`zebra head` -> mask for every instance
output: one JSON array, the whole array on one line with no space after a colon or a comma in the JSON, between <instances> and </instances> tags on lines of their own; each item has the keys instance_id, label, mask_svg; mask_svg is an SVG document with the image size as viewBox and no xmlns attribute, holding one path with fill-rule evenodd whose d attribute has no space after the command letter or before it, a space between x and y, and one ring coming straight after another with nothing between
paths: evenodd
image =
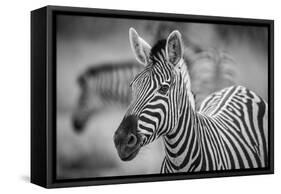
<instances>
[{"instance_id":1,"label":"zebra head","mask_svg":"<svg viewBox=\"0 0 281 194\"><path fill-rule=\"evenodd\" d=\"M181 35L178 31L173 31L166 40L161 40L152 47L141 38L132 27L129 32L130 42L133 51L137 60L146 67L145 69L137 75L131 83L132 92L133 98L129 107L119 127L114 135L114 142L120 158L124 161L132 160L137 154L141 147L153 141L159 137L168 134L179 122L179 115L184 95L188 97L193 98L190 91L190 82L187 70L183 58L183 54L184 50Z\"/></svg>"}]
</instances>

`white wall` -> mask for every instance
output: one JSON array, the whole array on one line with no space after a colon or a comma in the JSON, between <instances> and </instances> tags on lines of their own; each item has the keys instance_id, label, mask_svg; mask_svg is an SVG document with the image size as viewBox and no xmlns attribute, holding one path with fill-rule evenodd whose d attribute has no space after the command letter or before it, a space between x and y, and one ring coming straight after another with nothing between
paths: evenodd
<instances>
[{"instance_id":1,"label":"white wall","mask_svg":"<svg viewBox=\"0 0 281 194\"><path fill-rule=\"evenodd\" d=\"M281 156L280 152L281 142L278 138L281 138L280 133L281 124L278 118L281 113L281 103L277 100L281 98L281 92L278 85L281 79L278 75L281 71L279 64L281 62L279 57L281 42L280 41L281 28L280 24L281 18L280 6L277 0L257 1L233 0L232 1L218 0L207 1L197 0L192 1L182 0L161 1L143 0L136 2L129 0L125 1L107 0L97 1L89 0L71 1L63 0L59 1L51 0L47 1L39 0L33 0L19 1L7 0L1 2L0 20L1 32L0 38L1 58L0 65L1 69L0 74L0 83L1 93L0 97L1 128L0 148L1 152L0 167L0 193L36 193L40 192L67 193L113 193L131 193L146 192L183 193L252 193L262 193L278 191L281 178L280 164ZM137 184L91 187L74 188L53 190L47 191L28 183L29 172L30 144L30 66L30 10L47 5L60 5L103 8L132 10L166 12L193 14L225 16L275 19L275 55L275 72L276 77L275 82L276 89L275 94L275 113L276 117L275 130L276 149L275 154L275 175L270 175L194 180Z\"/></svg>"}]
</instances>

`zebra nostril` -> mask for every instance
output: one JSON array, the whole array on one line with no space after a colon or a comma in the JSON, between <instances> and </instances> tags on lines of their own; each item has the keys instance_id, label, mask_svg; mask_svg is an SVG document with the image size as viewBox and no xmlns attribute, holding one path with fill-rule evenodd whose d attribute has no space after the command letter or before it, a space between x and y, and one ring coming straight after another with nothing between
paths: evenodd
<instances>
[{"instance_id":1,"label":"zebra nostril","mask_svg":"<svg viewBox=\"0 0 281 194\"><path fill-rule=\"evenodd\" d=\"M127 139L128 139L127 144L128 147L132 147L136 145L137 141L137 137L133 134L130 134Z\"/></svg>"}]
</instances>

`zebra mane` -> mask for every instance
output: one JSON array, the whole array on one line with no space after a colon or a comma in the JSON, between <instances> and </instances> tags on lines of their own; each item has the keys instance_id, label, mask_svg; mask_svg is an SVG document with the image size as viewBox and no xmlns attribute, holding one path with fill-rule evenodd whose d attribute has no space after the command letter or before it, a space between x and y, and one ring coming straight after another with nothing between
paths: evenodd
<instances>
[{"instance_id":1,"label":"zebra mane","mask_svg":"<svg viewBox=\"0 0 281 194\"><path fill-rule=\"evenodd\" d=\"M192 87L191 78L190 78L188 66L187 67L186 63L184 59L180 62L183 63L181 69L181 73L183 76L185 80L185 83L187 83L186 88L188 93L189 99L190 104L191 102L191 107L192 107L194 111L195 109L195 96L193 90L192 92Z\"/></svg>"},{"instance_id":2,"label":"zebra mane","mask_svg":"<svg viewBox=\"0 0 281 194\"><path fill-rule=\"evenodd\" d=\"M164 49L165 50L167 40L166 42L166 39L162 39L158 41L157 42L152 48L150 54L150 59L154 60L153 59L153 56L155 56L159 53Z\"/></svg>"}]
</instances>

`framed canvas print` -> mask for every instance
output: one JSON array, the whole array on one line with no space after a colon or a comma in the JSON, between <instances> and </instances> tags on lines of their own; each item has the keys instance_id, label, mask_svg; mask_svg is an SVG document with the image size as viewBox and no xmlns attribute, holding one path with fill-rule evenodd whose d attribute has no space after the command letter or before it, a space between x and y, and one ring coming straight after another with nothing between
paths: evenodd
<instances>
[{"instance_id":1,"label":"framed canvas print","mask_svg":"<svg viewBox=\"0 0 281 194\"><path fill-rule=\"evenodd\" d=\"M274 173L274 137L274 98L273 67L274 22L269 20L157 13L48 6L31 12L31 182L47 188L92 185L187 179L199 178L267 174Z\"/></svg>"}]
</instances>

